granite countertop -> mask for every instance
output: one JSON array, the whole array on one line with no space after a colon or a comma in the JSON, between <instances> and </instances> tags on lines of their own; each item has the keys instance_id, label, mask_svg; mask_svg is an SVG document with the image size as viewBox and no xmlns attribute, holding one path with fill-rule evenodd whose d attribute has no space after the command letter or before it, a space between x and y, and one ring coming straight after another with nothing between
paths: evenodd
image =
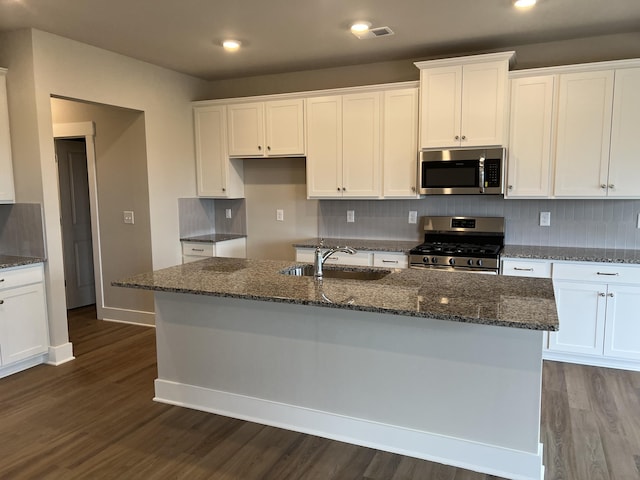
<instances>
[{"instance_id":1,"label":"granite countertop","mask_svg":"<svg viewBox=\"0 0 640 480\"><path fill-rule=\"evenodd\" d=\"M408 253L413 248L420 244L420 240L411 241L403 240L374 240L360 239L338 238L323 238L325 248L332 248L348 246L357 250L395 252ZM321 238L312 238L292 244L296 248L314 248L320 244Z\"/></svg>"},{"instance_id":2,"label":"granite countertop","mask_svg":"<svg viewBox=\"0 0 640 480\"><path fill-rule=\"evenodd\" d=\"M0 254L0 269L9 268L26 265L44 262L45 258L35 257L17 256Z\"/></svg>"},{"instance_id":3,"label":"granite countertop","mask_svg":"<svg viewBox=\"0 0 640 480\"><path fill-rule=\"evenodd\" d=\"M248 235L240 234L219 234L213 233L209 234L193 236L180 238L180 241L198 242L207 243L214 243L226 241L241 238L246 238Z\"/></svg>"},{"instance_id":4,"label":"granite countertop","mask_svg":"<svg viewBox=\"0 0 640 480\"><path fill-rule=\"evenodd\" d=\"M470 273L414 269L397 269L380 280L364 281L326 278L320 282L310 277L298 277L280 274L281 270L291 267L296 262L213 257L144 274L111 283L115 286L161 291L268 301L416 317L536 330L558 330L558 320L551 279L485 275Z\"/></svg>"},{"instance_id":5,"label":"granite countertop","mask_svg":"<svg viewBox=\"0 0 640 480\"><path fill-rule=\"evenodd\" d=\"M611 263L640 264L640 250L616 249L569 247L532 246L520 245L505 245L501 258L540 259L562 261L582 261Z\"/></svg>"}]
</instances>

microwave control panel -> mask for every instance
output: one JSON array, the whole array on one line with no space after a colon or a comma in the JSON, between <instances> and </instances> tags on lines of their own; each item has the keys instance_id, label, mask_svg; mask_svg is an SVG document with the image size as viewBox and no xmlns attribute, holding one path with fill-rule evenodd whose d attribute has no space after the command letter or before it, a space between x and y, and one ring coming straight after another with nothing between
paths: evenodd
<instances>
[{"instance_id":1,"label":"microwave control panel","mask_svg":"<svg viewBox=\"0 0 640 480\"><path fill-rule=\"evenodd\" d=\"M501 182L501 176L500 159L486 159L485 162L485 187L499 187Z\"/></svg>"}]
</instances>

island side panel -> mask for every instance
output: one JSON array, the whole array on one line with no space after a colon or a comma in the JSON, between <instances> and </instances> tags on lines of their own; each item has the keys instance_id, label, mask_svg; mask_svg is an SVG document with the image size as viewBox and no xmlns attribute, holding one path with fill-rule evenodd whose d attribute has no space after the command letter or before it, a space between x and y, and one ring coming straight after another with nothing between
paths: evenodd
<instances>
[{"instance_id":1,"label":"island side panel","mask_svg":"<svg viewBox=\"0 0 640 480\"><path fill-rule=\"evenodd\" d=\"M524 452L540 456L539 433L542 360L542 331L500 327L271 302L171 293L156 293L158 364L158 380L295 406L317 411ZM221 411L214 405L203 405L206 411ZM236 417L226 406L223 412Z\"/></svg>"}]
</instances>

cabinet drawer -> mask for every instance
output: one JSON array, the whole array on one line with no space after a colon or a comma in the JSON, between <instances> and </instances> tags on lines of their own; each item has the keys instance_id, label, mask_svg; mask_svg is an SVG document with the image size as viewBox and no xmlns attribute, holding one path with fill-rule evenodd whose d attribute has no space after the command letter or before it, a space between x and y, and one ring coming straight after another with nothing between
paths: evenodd
<instances>
[{"instance_id":1,"label":"cabinet drawer","mask_svg":"<svg viewBox=\"0 0 640 480\"><path fill-rule=\"evenodd\" d=\"M551 278L551 261L545 260L514 260L506 259L502 261L502 275L531 277L542 278Z\"/></svg>"},{"instance_id":2,"label":"cabinet drawer","mask_svg":"<svg viewBox=\"0 0 640 480\"><path fill-rule=\"evenodd\" d=\"M186 256L195 256L210 257L215 256L215 248L213 243L195 242L182 242L182 254Z\"/></svg>"},{"instance_id":3,"label":"cabinet drawer","mask_svg":"<svg viewBox=\"0 0 640 480\"><path fill-rule=\"evenodd\" d=\"M611 284L615 283L640 284L640 266L625 266L617 264L610 264L596 263L590 264L558 263L554 262L553 271L553 279L558 280L562 279L604 283Z\"/></svg>"},{"instance_id":4,"label":"cabinet drawer","mask_svg":"<svg viewBox=\"0 0 640 480\"><path fill-rule=\"evenodd\" d=\"M404 268L408 268L408 257L405 253L387 252L374 252L373 259L373 265L377 267Z\"/></svg>"},{"instance_id":5,"label":"cabinet drawer","mask_svg":"<svg viewBox=\"0 0 640 480\"><path fill-rule=\"evenodd\" d=\"M32 265L0 270L0 290L41 282L43 281L43 268L41 264L36 265Z\"/></svg>"}]
</instances>

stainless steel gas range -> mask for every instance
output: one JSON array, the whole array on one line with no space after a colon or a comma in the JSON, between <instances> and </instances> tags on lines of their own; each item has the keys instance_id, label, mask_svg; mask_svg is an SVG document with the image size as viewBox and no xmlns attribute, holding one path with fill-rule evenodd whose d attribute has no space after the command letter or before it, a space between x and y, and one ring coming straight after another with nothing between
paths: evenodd
<instances>
[{"instance_id":1,"label":"stainless steel gas range","mask_svg":"<svg viewBox=\"0 0 640 480\"><path fill-rule=\"evenodd\" d=\"M424 233L424 242L409 251L409 265L413 268L425 268L467 271L482 273L498 274L500 265L500 254L504 245L504 217L468 217L428 216L422 218Z\"/></svg>"}]
</instances>

